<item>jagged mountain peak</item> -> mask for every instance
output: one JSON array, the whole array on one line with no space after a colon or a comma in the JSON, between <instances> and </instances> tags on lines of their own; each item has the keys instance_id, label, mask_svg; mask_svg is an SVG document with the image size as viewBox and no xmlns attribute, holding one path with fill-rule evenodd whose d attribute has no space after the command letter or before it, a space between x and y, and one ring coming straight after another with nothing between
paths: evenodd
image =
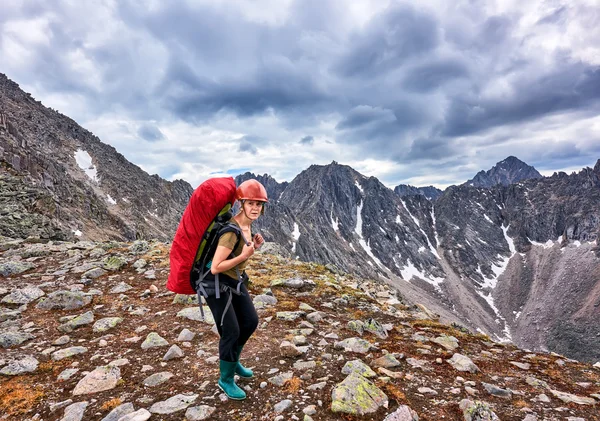
<instances>
[{"instance_id":1,"label":"jagged mountain peak","mask_svg":"<svg viewBox=\"0 0 600 421\"><path fill-rule=\"evenodd\" d=\"M423 196L429 200L434 201L442 195L443 191L431 185L423 187L417 187L405 184L400 184L394 188L394 192L400 196Z\"/></svg>"},{"instance_id":2,"label":"jagged mountain peak","mask_svg":"<svg viewBox=\"0 0 600 421\"><path fill-rule=\"evenodd\" d=\"M488 171L483 170L477 173L475 177L463 184L470 186L490 188L497 184L508 185L513 184L527 179L542 178L544 177L533 167L527 164L514 156L510 156L505 159L497 163Z\"/></svg>"}]
</instances>

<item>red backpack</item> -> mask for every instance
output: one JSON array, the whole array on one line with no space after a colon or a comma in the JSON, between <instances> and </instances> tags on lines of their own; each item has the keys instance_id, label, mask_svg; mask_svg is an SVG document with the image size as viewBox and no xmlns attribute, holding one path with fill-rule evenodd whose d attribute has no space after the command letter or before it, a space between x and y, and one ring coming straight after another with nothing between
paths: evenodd
<instances>
[{"instance_id":1,"label":"red backpack","mask_svg":"<svg viewBox=\"0 0 600 421\"><path fill-rule=\"evenodd\" d=\"M208 249L206 245L210 234L218 218L229 212L235 201L236 186L233 177L215 178L207 180L195 189L183 214L174 238L170 252L170 271L167 283L167 289L173 292L181 294L196 294L191 278L195 263L200 259L204 251Z\"/></svg>"}]
</instances>

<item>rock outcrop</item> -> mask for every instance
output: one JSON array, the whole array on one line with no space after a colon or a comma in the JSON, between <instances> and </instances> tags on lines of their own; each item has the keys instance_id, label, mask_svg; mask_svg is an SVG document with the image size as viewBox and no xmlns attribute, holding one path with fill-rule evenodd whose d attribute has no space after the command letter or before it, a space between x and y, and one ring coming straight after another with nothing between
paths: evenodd
<instances>
[{"instance_id":1,"label":"rock outcrop","mask_svg":"<svg viewBox=\"0 0 600 421\"><path fill-rule=\"evenodd\" d=\"M18 238L32 237L59 240L73 239L79 237L83 239L101 239L132 240L138 238L150 238L171 240L180 218L192 192L191 186L183 180L168 182L155 175L150 176L140 168L126 160L124 156L69 118L42 105L4 75L0 73L0 235Z\"/></svg>"}]
</instances>

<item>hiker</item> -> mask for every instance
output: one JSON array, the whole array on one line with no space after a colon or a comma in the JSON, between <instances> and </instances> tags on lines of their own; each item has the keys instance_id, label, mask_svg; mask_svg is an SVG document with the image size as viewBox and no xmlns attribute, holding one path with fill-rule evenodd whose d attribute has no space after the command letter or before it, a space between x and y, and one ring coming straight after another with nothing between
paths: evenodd
<instances>
[{"instance_id":1,"label":"hiker","mask_svg":"<svg viewBox=\"0 0 600 421\"><path fill-rule=\"evenodd\" d=\"M230 224L237 226L241 232L241 236L237 236L235 232L227 232L221 235L214 255L210 264L210 271L202 282L208 293L205 299L214 317L220 337L219 347L220 371L219 387L232 399L241 400L246 398L246 393L234 382L234 374L238 374L241 378L253 378L253 372L240 363L240 355L244 346L257 327L258 323L258 316L246 286L248 279L245 269L248 260L264 242L262 235L258 234L252 235L251 226L264 212L264 206L268 199L264 186L256 180L251 179L242 183L236 190L236 198L240 203L240 211L230 220ZM214 294L208 288L218 288L213 285L221 285L221 294ZM218 282L214 282L218 275Z\"/></svg>"}]
</instances>

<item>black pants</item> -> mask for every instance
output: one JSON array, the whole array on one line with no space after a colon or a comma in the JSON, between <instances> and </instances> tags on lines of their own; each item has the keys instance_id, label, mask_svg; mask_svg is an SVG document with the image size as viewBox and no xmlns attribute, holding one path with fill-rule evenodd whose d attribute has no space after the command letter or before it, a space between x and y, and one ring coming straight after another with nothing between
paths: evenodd
<instances>
[{"instance_id":1,"label":"black pants","mask_svg":"<svg viewBox=\"0 0 600 421\"><path fill-rule=\"evenodd\" d=\"M232 362L236 362L236 347L244 345L256 329L258 325L258 316L246 287L243 283L240 290L243 295L237 295L229 291L220 293L220 298L218 299L213 295L209 296L206 301L212 313L220 336L219 349L219 355L221 360ZM223 324L221 327L221 321L230 293L232 296L232 301L223 320Z\"/></svg>"}]
</instances>

